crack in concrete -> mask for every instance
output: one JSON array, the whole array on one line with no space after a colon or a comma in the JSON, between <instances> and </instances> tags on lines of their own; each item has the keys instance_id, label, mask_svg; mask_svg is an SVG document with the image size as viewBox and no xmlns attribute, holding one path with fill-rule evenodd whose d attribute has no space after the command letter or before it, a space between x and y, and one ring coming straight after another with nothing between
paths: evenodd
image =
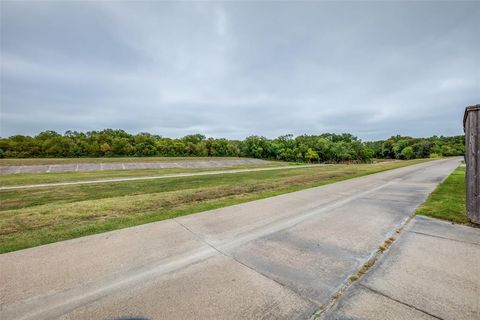
<instances>
[{"instance_id":1,"label":"crack in concrete","mask_svg":"<svg viewBox=\"0 0 480 320\"><path fill-rule=\"evenodd\" d=\"M480 246L480 244L478 243L471 242L462 240L445 237L440 236L426 233L416 231L408 230L406 231L408 232L426 236L442 239L447 240L459 242L473 245Z\"/></svg>"},{"instance_id":2,"label":"crack in concrete","mask_svg":"<svg viewBox=\"0 0 480 320\"><path fill-rule=\"evenodd\" d=\"M321 303L310 298L298 292L293 288L278 281L261 272L239 260L235 257L221 250L201 237L201 236L194 232L176 219L172 219L178 224L197 238L201 242L205 244L215 250L222 255L226 257L231 259L237 263L251 270L257 274L267 279L272 281L285 288L293 293L310 302L318 306L321 306Z\"/></svg>"},{"instance_id":3,"label":"crack in concrete","mask_svg":"<svg viewBox=\"0 0 480 320\"><path fill-rule=\"evenodd\" d=\"M425 314L436 319L443 320L445 320L444 319L414 306L392 297L379 291L369 287L361 283L358 284L358 285L378 295L380 295L388 299L396 302L415 310Z\"/></svg>"}]
</instances>

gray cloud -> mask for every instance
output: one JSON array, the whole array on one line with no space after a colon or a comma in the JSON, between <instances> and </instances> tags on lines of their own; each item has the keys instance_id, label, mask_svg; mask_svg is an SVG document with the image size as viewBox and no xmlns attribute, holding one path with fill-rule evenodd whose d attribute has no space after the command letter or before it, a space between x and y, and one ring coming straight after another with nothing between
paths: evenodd
<instances>
[{"instance_id":1,"label":"gray cloud","mask_svg":"<svg viewBox=\"0 0 480 320\"><path fill-rule=\"evenodd\" d=\"M218 137L242 138L252 133L273 137L287 133L351 132L364 139L380 139L395 134L418 136L460 134L463 106L479 103L480 81L479 2L214 2L3 2L1 9L1 135L35 134L43 130L93 130L108 127L125 129L131 132L145 131L174 137L196 132Z\"/></svg>"}]
</instances>

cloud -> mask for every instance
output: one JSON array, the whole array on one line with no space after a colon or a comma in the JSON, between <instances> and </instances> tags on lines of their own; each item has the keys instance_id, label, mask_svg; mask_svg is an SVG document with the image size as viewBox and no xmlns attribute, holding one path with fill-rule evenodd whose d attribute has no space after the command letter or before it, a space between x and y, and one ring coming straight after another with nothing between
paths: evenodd
<instances>
[{"instance_id":1,"label":"cloud","mask_svg":"<svg viewBox=\"0 0 480 320\"><path fill-rule=\"evenodd\" d=\"M90 130L111 127L136 132L148 131L165 136L178 136L198 132L217 137L242 138L253 133L273 137L287 133L351 132L364 139L380 139L396 134L417 136L461 134L461 120L464 106L479 102L480 82L479 44L477 37L480 32L480 4L473 2L442 3L424 2L391 3L275 2L208 3L138 2L1 2L1 137L16 134L35 134L43 130Z\"/></svg>"}]
</instances>

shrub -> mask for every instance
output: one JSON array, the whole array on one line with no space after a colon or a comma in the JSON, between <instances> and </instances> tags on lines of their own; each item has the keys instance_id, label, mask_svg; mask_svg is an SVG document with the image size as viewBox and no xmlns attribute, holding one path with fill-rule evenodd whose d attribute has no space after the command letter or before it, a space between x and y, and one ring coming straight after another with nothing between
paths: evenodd
<instances>
[{"instance_id":1,"label":"shrub","mask_svg":"<svg viewBox=\"0 0 480 320\"><path fill-rule=\"evenodd\" d=\"M401 153L404 158L408 160L412 159L414 156L414 152L412 147L409 146L402 149Z\"/></svg>"}]
</instances>

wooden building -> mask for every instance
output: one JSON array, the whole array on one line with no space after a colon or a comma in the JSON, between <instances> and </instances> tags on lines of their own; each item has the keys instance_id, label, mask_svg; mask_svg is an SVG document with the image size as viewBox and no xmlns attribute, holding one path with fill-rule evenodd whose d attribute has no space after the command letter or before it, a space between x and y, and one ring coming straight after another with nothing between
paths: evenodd
<instances>
[{"instance_id":1,"label":"wooden building","mask_svg":"<svg viewBox=\"0 0 480 320\"><path fill-rule=\"evenodd\" d=\"M465 148L466 152L465 156L466 168L466 185L467 189L466 202L467 215L470 221L477 224L480 224L480 104L468 107L465 109L464 120L465 142Z\"/></svg>"}]
</instances>

